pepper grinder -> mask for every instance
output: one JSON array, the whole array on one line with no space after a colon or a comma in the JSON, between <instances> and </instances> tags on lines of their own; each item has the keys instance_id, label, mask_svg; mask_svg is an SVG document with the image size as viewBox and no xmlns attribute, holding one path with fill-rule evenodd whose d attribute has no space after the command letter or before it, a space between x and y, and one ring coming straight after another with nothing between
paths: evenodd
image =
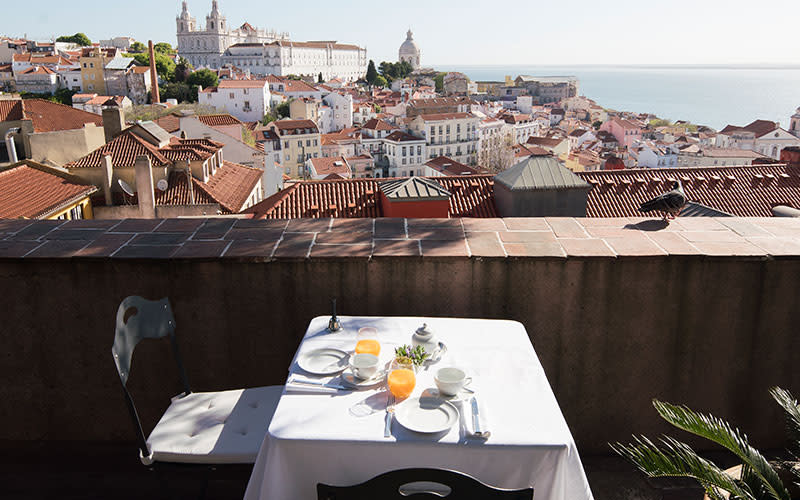
<instances>
[{"instance_id":1,"label":"pepper grinder","mask_svg":"<svg viewBox=\"0 0 800 500\"><path fill-rule=\"evenodd\" d=\"M332 298L332 315L329 321L328 328L329 332L339 332L342 328L341 324L338 319L336 313L336 298Z\"/></svg>"}]
</instances>

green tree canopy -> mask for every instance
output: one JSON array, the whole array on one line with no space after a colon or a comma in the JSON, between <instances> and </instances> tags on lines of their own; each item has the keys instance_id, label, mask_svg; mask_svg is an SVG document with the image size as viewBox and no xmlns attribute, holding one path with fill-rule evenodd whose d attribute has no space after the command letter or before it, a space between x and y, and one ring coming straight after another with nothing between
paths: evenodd
<instances>
[{"instance_id":1,"label":"green tree canopy","mask_svg":"<svg viewBox=\"0 0 800 500\"><path fill-rule=\"evenodd\" d=\"M275 110L278 117L283 118L289 117L290 113L290 106L288 101L284 101L277 106Z\"/></svg>"},{"instance_id":2,"label":"green tree canopy","mask_svg":"<svg viewBox=\"0 0 800 500\"><path fill-rule=\"evenodd\" d=\"M154 45L154 50L156 53L160 53L164 54L171 55L175 53L175 51L171 45L166 42L159 42Z\"/></svg>"},{"instance_id":3,"label":"green tree canopy","mask_svg":"<svg viewBox=\"0 0 800 500\"><path fill-rule=\"evenodd\" d=\"M441 73L440 71L434 78L435 85L437 93L438 92L443 92L444 88L444 84L443 80L446 73Z\"/></svg>"},{"instance_id":4,"label":"green tree canopy","mask_svg":"<svg viewBox=\"0 0 800 500\"><path fill-rule=\"evenodd\" d=\"M71 36L61 36L57 38L56 42L74 43L80 46L91 46L92 43L88 36L83 33L77 33Z\"/></svg>"},{"instance_id":5,"label":"green tree canopy","mask_svg":"<svg viewBox=\"0 0 800 500\"><path fill-rule=\"evenodd\" d=\"M373 85L380 87L387 87L388 83L387 79L380 75L377 75L374 81Z\"/></svg>"},{"instance_id":6,"label":"green tree canopy","mask_svg":"<svg viewBox=\"0 0 800 500\"><path fill-rule=\"evenodd\" d=\"M176 65L172 58L165 54L161 53L156 53L155 55L156 71L161 78L169 82L173 82L175 78L175 73ZM149 66L150 62L149 58L149 54L145 53L137 54L133 57L140 65Z\"/></svg>"},{"instance_id":7,"label":"green tree canopy","mask_svg":"<svg viewBox=\"0 0 800 500\"><path fill-rule=\"evenodd\" d=\"M379 70L382 76L389 82L393 81L395 79L402 79L407 77L413 70L413 69L410 63L406 61L397 62L397 63L382 61L379 66Z\"/></svg>"},{"instance_id":8,"label":"green tree canopy","mask_svg":"<svg viewBox=\"0 0 800 500\"><path fill-rule=\"evenodd\" d=\"M323 74L320 72L318 76L318 83L324 83Z\"/></svg>"},{"instance_id":9,"label":"green tree canopy","mask_svg":"<svg viewBox=\"0 0 800 500\"><path fill-rule=\"evenodd\" d=\"M132 43L129 49L130 54L131 53L143 53L147 51L147 46L141 42L137 41Z\"/></svg>"},{"instance_id":10,"label":"green tree canopy","mask_svg":"<svg viewBox=\"0 0 800 500\"><path fill-rule=\"evenodd\" d=\"M374 85L378 74L373 60L370 60L368 66L366 76L366 80L370 85Z\"/></svg>"},{"instance_id":11,"label":"green tree canopy","mask_svg":"<svg viewBox=\"0 0 800 500\"><path fill-rule=\"evenodd\" d=\"M286 76L288 79L293 80L299 81L302 80L302 77L295 74L290 74Z\"/></svg>"},{"instance_id":12,"label":"green tree canopy","mask_svg":"<svg viewBox=\"0 0 800 500\"><path fill-rule=\"evenodd\" d=\"M180 103L193 103L198 101L198 87L184 82L171 82L159 87L161 100L171 99L175 99Z\"/></svg>"},{"instance_id":13,"label":"green tree canopy","mask_svg":"<svg viewBox=\"0 0 800 500\"><path fill-rule=\"evenodd\" d=\"M179 82L183 82L187 80L192 73L194 68L188 60L180 57L176 65L175 74L175 81Z\"/></svg>"},{"instance_id":14,"label":"green tree canopy","mask_svg":"<svg viewBox=\"0 0 800 500\"><path fill-rule=\"evenodd\" d=\"M196 85L205 88L218 86L219 80L217 75L214 71L207 69L201 69L190 74L186 80L189 85Z\"/></svg>"}]
</instances>

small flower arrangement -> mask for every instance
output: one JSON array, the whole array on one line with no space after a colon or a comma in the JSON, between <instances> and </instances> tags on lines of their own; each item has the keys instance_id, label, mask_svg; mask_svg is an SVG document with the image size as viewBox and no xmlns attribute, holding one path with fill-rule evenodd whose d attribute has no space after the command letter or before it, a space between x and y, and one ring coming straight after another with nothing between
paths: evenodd
<instances>
[{"instance_id":1,"label":"small flower arrangement","mask_svg":"<svg viewBox=\"0 0 800 500\"><path fill-rule=\"evenodd\" d=\"M426 353L425 348L421 345L414 347L407 345L403 345L403 346L395 348L395 359L401 364L412 364L416 367L421 366L430 356L430 354Z\"/></svg>"}]
</instances>

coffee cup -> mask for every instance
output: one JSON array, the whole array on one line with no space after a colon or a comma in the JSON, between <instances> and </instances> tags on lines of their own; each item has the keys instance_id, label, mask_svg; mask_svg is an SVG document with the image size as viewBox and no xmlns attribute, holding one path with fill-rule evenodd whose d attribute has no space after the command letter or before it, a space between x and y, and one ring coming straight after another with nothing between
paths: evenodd
<instances>
[{"instance_id":1,"label":"coffee cup","mask_svg":"<svg viewBox=\"0 0 800 500\"><path fill-rule=\"evenodd\" d=\"M350 367L355 377L362 380L366 380L372 377L377 373L378 369L379 358L373 354L365 353L359 353L352 356L350 360Z\"/></svg>"},{"instance_id":2,"label":"coffee cup","mask_svg":"<svg viewBox=\"0 0 800 500\"><path fill-rule=\"evenodd\" d=\"M455 396L466 386L472 381L472 377L467 377L465 372L459 368L451 367L446 367L438 370L434 378L435 383L440 393L446 396Z\"/></svg>"}]
</instances>

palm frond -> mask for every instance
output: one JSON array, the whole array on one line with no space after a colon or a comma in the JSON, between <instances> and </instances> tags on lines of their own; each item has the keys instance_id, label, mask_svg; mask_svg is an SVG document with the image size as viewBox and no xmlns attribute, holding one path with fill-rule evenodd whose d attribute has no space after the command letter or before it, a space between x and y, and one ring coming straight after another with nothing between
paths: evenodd
<instances>
[{"instance_id":1,"label":"palm frond","mask_svg":"<svg viewBox=\"0 0 800 500\"><path fill-rule=\"evenodd\" d=\"M746 435L731 427L727 422L711 415L702 414L694 411L684 406L678 406L654 400L653 403L660 416L676 427L719 444L733 453L742 461L744 465L751 468L753 473L760 477L769 496L776 500L790 500L790 496L775 470L759 452L749 444Z\"/></svg>"},{"instance_id":2,"label":"palm frond","mask_svg":"<svg viewBox=\"0 0 800 500\"><path fill-rule=\"evenodd\" d=\"M795 399L789 391L778 387L774 387L770 389L770 393L775 400L784 410L787 424L787 431L789 443L788 450L795 458L800 457L800 407Z\"/></svg>"},{"instance_id":3,"label":"palm frond","mask_svg":"<svg viewBox=\"0 0 800 500\"><path fill-rule=\"evenodd\" d=\"M662 446L661 448L645 437L634 437L635 442L625 445L620 443L612 444L611 448L617 453L632 462L644 473L650 477L689 477L697 480L710 496L716 500L724 498L721 490L727 491L739 498L746 500L757 500L745 485L738 483L712 462L700 457L686 444L670 437L660 439Z\"/></svg>"}]
</instances>

